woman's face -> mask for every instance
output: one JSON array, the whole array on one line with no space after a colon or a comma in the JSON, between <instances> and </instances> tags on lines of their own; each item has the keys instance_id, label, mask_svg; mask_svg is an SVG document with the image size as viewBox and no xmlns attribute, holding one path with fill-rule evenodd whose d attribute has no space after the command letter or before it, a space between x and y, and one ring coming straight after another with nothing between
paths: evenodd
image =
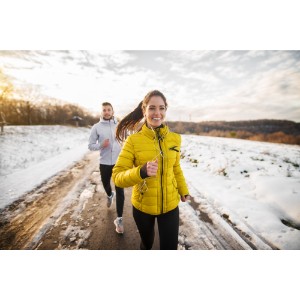
<instances>
[{"instance_id":1,"label":"woman's face","mask_svg":"<svg viewBox=\"0 0 300 300\"><path fill-rule=\"evenodd\" d=\"M158 127L161 125L165 118L166 114L166 106L164 100L159 96L152 96L145 109L144 115L148 125L154 128Z\"/></svg>"}]
</instances>

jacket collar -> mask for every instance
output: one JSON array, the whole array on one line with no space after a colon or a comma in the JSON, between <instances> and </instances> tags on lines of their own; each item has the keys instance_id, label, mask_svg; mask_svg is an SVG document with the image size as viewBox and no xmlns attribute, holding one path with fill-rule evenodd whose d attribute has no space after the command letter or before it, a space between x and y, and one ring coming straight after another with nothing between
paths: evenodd
<instances>
[{"instance_id":1,"label":"jacket collar","mask_svg":"<svg viewBox=\"0 0 300 300\"><path fill-rule=\"evenodd\" d=\"M155 129L148 128L146 124L145 123L142 127L141 132L145 135L151 139L159 138L158 137L158 135L163 138L166 136L169 131L168 127L165 125L161 125L163 126Z\"/></svg>"},{"instance_id":2,"label":"jacket collar","mask_svg":"<svg viewBox=\"0 0 300 300\"><path fill-rule=\"evenodd\" d=\"M113 116L111 119L107 120L104 119L100 117L100 123L104 123L109 124L111 122L115 123L116 125L116 120Z\"/></svg>"}]
</instances>

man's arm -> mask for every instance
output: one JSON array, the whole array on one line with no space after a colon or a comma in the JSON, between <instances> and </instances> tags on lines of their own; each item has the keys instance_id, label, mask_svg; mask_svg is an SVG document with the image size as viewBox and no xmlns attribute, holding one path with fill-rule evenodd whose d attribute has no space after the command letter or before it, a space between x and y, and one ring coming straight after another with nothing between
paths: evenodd
<instances>
[{"instance_id":1,"label":"man's arm","mask_svg":"<svg viewBox=\"0 0 300 300\"><path fill-rule=\"evenodd\" d=\"M101 147L100 146L99 141L99 137L97 133L96 126L97 125L94 125L91 130L90 136L89 139L88 149L92 151L99 151Z\"/></svg>"}]
</instances>

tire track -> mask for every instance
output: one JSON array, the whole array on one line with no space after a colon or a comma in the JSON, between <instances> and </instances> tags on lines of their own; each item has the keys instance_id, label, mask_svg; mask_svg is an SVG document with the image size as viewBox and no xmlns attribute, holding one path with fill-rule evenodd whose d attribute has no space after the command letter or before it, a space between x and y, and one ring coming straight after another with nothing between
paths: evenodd
<instances>
[{"instance_id":1,"label":"tire track","mask_svg":"<svg viewBox=\"0 0 300 300\"><path fill-rule=\"evenodd\" d=\"M255 231L250 225L244 222L242 227L246 229L245 231L240 230L236 225L231 222L229 216L220 213L217 208L214 207L209 200L204 197L191 182L188 182L191 192L195 196L189 203L190 206L195 212L198 216L200 220L204 223L206 227L211 233L224 247L223 249L242 249L265 250L277 249L276 247L267 241L257 233Z\"/></svg>"}]
</instances>

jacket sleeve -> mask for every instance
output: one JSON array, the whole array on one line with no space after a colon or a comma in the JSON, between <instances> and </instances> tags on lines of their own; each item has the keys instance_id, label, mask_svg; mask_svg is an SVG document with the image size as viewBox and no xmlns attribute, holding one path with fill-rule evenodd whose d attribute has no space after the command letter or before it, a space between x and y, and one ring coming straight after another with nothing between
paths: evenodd
<instances>
[{"instance_id":1,"label":"jacket sleeve","mask_svg":"<svg viewBox=\"0 0 300 300\"><path fill-rule=\"evenodd\" d=\"M112 172L112 178L116 186L123 188L133 186L143 181L140 175L140 170L142 166L134 167L134 163L135 157L134 148L130 137L128 137L120 153Z\"/></svg>"},{"instance_id":2,"label":"jacket sleeve","mask_svg":"<svg viewBox=\"0 0 300 300\"><path fill-rule=\"evenodd\" d=\"M100 150L101 146L98 141L99 137L97 133L97 131L96 124L92 127L89 139L88 149L92 151L95 151Z\"/></svg>"},{"instance_id":3,"label":"jacket sleeve","mask_svg":"<svg viewBox=\"0 0 300 300\"><path fill-rule=\"evenodd\" d=\"M183 172L180 165L180 152L178 152L176 156L176 161L173 168L176 181L177 181L178 191L180 195L184 196L189 194L189 191L184 177ZM179 141L179 148L181 148L181 137L182 136L178 135Z\"/></svg>"}]
</instances>

